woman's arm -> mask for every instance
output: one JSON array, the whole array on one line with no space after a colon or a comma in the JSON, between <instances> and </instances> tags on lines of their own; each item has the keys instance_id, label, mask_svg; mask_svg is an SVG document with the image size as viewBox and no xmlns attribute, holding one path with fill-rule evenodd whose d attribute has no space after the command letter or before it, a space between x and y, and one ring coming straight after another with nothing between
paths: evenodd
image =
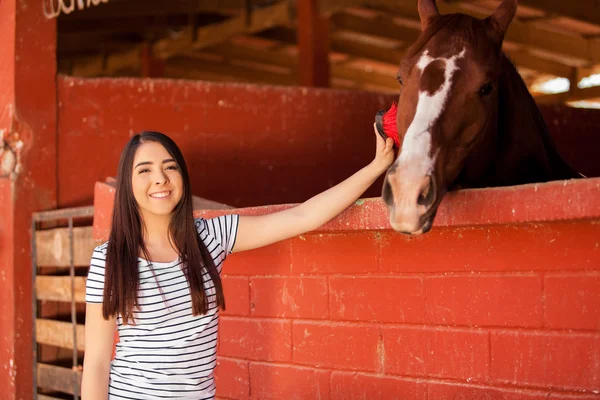
<instances>
[{"instance_id":1,"label":"woman's arm","mask_svg":"<svg viewBox=\"0 0 600 400\"><path fill-rule=\"evenodd\" d=\"M104 319L102 315L102 303L86 303L86 310L85 333L85 350L82 383L81 394L82 400L108 400L108 389L110 365L113 353L113 349L116 327L116 323L114 318Z\"/></svg>"},{"instance_id":2,"label":"woman's arm","mask_svg":"<svg viewBox=\"0 0 600 400\"><path fill-rule=\"evenodd\" d=\"M259 216L240 216L234 252L248 250L268 245L281 240L287 239L318 228L339 214L356 201L391 164L394 157L393 140L388 138L385 142L375 130L377 141L375 158L371 163L337 185L315 196L298 206L278 212Z\"/></svg>"}]
</instances>

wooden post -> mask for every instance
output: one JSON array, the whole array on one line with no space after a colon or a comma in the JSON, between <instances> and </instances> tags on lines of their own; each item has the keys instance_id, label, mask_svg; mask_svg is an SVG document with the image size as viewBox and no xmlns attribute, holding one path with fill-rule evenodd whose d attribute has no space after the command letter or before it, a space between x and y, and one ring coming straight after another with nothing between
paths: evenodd
<instances>
[{"instance_id":1,"label":"wooden post","mask_svg":"<svg viewBox=\"0 0 600 400\"><path fill-rule=\"evenodd\" d=\"M298 83L303 86L318 87L329 87L330 83L329 50L329 19L319 14L318 0L303 0L297 2L298 26L298 45L299 49L298 68Z\"/></svg>"},{"instance_id":2,"label":"wooden post","mask_svg":"<svg viewBox=\"0 0 600 400\"><path fill-rule=\"evenodd\" d=\"M156 78L163 77L165 73L165 61L155 58L152 51L152 45L149 43L143 43L141 50L141 73L142 77L151 77Z\"/></svg>"},{"instance_id":3,"label":"wooden post","mask_svg":"<svg viewBox=\"0 0 600 400\"><path fill-rule=\"evenodd\" d=\"M56 19L49 20L44 17L42 1L31 1L27 6L20 0L1 0L0 5L0 84L0 125L1 135L15 157L9 171L0 172L0 273L0 373L0 398L8 400L33 398L33 342L31 237L32 212L57 208L57 144L56 35Z\"/></svg>"}]
</instances>

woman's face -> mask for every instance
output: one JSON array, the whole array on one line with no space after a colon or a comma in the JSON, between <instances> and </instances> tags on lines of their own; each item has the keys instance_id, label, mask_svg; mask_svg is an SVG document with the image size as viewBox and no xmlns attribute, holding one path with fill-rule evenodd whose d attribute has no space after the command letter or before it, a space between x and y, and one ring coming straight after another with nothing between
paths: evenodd
<instances>
[{"instance_id":1,"label":"woman's face","mask_svg":"<svg viewBox=\"0 0 600 400\"><path fill-rule=\"evenodd\" d=\"M133 193L139 207L141 215L145 219L152 216L163 216L170 215L181 199L183 194L183 183L178 164L162 145L156 142L149 142L139 145L134 158L132 176L132 185Z\"/></svg>"}]
</instances>

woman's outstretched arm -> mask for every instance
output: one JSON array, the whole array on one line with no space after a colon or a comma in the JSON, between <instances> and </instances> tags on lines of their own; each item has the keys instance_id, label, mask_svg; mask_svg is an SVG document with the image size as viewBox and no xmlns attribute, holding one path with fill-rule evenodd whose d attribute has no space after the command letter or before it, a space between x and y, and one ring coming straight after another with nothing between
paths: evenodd
<instances>
[{"instance_id":1,"label":"woman's outstretched arm","mask_svg":"<svg viewBox=\"0 0 600 400\"><path fill-rule=\"evenodd\" d=\"M292 208L270 214L258 216L240 216L237 236L233 252L254 249L296 236L312 230L316 229L335 217L357 200L391 164L394 157L393 140L388 138L386 142L375 132L377 142L375 158L372 162L339 184L313 197L301 204Z\"/></svg>"}]
</instances>

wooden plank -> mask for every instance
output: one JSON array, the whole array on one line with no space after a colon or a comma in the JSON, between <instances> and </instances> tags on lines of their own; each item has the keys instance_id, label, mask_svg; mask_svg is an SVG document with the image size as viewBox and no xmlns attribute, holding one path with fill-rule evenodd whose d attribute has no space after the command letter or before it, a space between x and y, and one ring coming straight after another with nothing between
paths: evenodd
<instances>
[{"instance_id":1,"label":"wooden plank","mask_svg":"<svg viewBox=\"0 0 600 400\"><path fill-rule=\"evenodd\" d=\"M37 383L38 387L48 390L52 390L73 395L75 391L74 388L74 379L77 379L77 387L81 388L81 382L82 372L78 371L73 371L72 369L45 364L37 363ZM77 395L81 394L79 389Z\"/></svg>"},{"instance_id":2,"label":"wooden plank","mask_svg":"<svg viewBox=\"0 0 600 400\"><path fill-rule=\"evenodd\" d=\"M40 400L62 400L62 399L45 395L39 394L38 393L37 399Z\"/></svg>"},{"instance_id":3,"label":"wooden plank","mask_svg":"<svg viewBox=\"0 0 600 400\"><path fill-rule=\"evenodd\" d=\"M71 292L71 278L68 276L36 276L36 297L38 300L70 302L72 297ZM83 277L74 277L75 289L75 302L85 302L86 279Z\"/></svg>"},{"instance_id":4,"label":"wooden plank","mask_svg":"<svg viewBox=\"0 0 600 400\"><path fill-rule=\"evenodd\" d=\"M209 50L217 54L228 56L244 56L246 59L258 62L270 63L278 66L294 68L297 64L296 56L293 53L294 47L290 45L276 50L263 50L255 48L249 49L236 45L230 44L226 46L219 46ZM376 85L383 87L388 87L393 90L397 90L397 83L394 75L388 75L373 71L366 71L363 69L332 62L330 65L332 76L336 78L355 82L359 85L369 84Z\"/></svg>"},{"instance_id":5,"label":"wooden plank","mask_svg":"<svg viewBox=\"0 0 600 400\"><path fill-rule=\"evenodd\" d=\"M57 228L55 229L36 231L36 261L38 267L52 266L63 267L70 265L70 252L68 228ZM74 264L77 266L88 266L90 262L91 256L94 248L101 243L92 239L92 226L87 227L76 227L73 229L74 251Z\"/></svg>"},{"instance_id":6,"label":"wooden plank","mask_svg":"<svg viewBox=\"0 0 600 400\"><path fill-rule=\"evenodd\" d=\"M212 46L225 41L234 36L245 33L253 33L262 31L272 27L289 24L292 20L289 6L286 1L270 6L258 9L252 12L250 18L250 23L248 23L248 18L244 15L233 17L223 22L213 24L198 28L194 33L190 30L183 31L178 37L172 38L165 38L157 41L153 46L153 54L160 58L165 59L169 58L179 53L187 51L192 47L196 49L200 49Z\"/></svg>"},{"instance_id":7,"label":"wooden plank","mask_svg":"<svg viewBox=\"0 0 600 400\"><path fill-rule=\"evenodd\" d=\"M374 18L367 18L354 15L347 15L337 15L333 17L334 24L340 30L350 30L356 33L388 39L397 40L402 40L411 43L417 39L420 33L416 19L415 23L405 24L401 26L391 18L385 18L381 16ZM556 76L565 77L570 76L572 67L560 63L536 56L522 49L517 50L509 49L505 45L505 51L510 58L514 60L517 66ZM335 51L342 50L348 50L353 45L346 43L349 41L337 40L335 33L333 37L332 47ZM378 46L373 46L373 50L367 52L363 47L364 57L373 59L373 53L383 54L377 58L388 57L394 51L379 51ZM355 51L351 54L358 56L362 56Z\"/></svg>"},{"instance_id":8,"label":"wooden plank","mask_svg":"<svg viewBox=\"0 0 600 400\"><path fill-rule=\"evenodd\" d=\"M505 52L517 67L521 67L533 70L542 73L548 74L559 77L569 77L573 72L574 68L569 66L552 61L539 58L534 56L527 52L518 50L516 51L509 51L505 50Z\"/></svg>"},{"instance_id":9,"label":"wooden plank","mask_svg":"<svg viewBox=\"0 0 600 400\"><path fill-rule=\"evenodd\" d=\"M50 345L58 347L72 349L73 347L73 328L72 323L38 318L36 321L36 339L37 343ZM84 351L84 324L77 324L77 350Z\"/></svg>"},{"instance_id":10,"label":"wooden plank","mask_svg":"<svg viewBox=\"0 0 600 400\"><path fill-rule=\"evenodd\" d=\"M297 14L298 22L297 26L298 48L298 62L299 66L297 70L299 85L311 87L329 87L330 83L329 40L329 20L321 16L319 12L319 5L317 0L306 0L297 2Z\"/></svg>"},{"instance_id":11,"label":"wooden plank","mask_svg":"<svg viewBox=\"0 0 600 400\"><path fill-rule=\"evenodd\" d=\"M587 0L570 2L565 0L527 0L521 3L525 6L541 10L553 16L562 16L581 21L593 24L600 25L600 2ZM481 0L460 0L463 2L476 2Z\"/></svg>"},{"instance_id":12,"label":"wooden plank","mask_svg":"<svg viewBox=\"0 0 600 400\"><path fill-rule=\"evenodd\" d=\"M556 104L568 102L572 102L600 98L600 86L594 86L596 87L582 88L584 89L576 88L571 91L564 93L541 95L535 96L535 101L539 104Z\"/></svg>"},{"instance_id":13,"label":"wooden plank","mask_svg":"<svg viewBox=\"0 0 600 400\"><path fill-rule=\"evenodd\" d=\"M506 40L523 45L533 49L541 49L552 53L561 54L579 60L596 63L600 62L600 38L584 38L579 36L556 32L536 27L534 24L520 21L515 19L511 24L506 35ZM365 0L365 4L378 8L415 21L419 20L418 10L415 2L411 0ZM438 2L437 6L441 14L458 13L469 14L479 18L484 18L490 15L492 9L485 9L467 4ZM401 35L400 31L396 35Z\"/></svg>"},{"instance_id":14,"label":"wooden plank","mask_svg":"<svg viewBox=\"0 0 600 400\"><path fill-rule=\"evenodd\" d=\"M68 21L74 20L105 19L110 19L114 20L117 15L119 18L132 17L167 16L182 14L189 14L215 12L227 14L241 12L245 9L246 4L246 0L171 0L167 1L161 0L112 0L107 3L82 11L60 16L61 20Z\"/></svg>"}]
</instances>

